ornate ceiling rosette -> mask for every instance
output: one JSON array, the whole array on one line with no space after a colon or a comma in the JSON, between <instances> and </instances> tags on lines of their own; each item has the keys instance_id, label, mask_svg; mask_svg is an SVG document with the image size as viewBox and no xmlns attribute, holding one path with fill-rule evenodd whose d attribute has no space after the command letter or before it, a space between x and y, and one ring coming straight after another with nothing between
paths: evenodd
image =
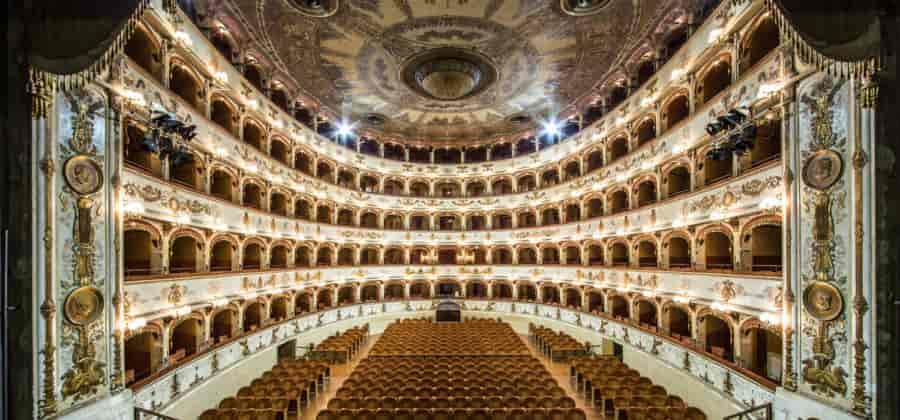
<instances>
[{"instance_id":1,"label":"ornate ceiling rosette","mask_svg":"<svg viewBox=\"0 0 900 420\"><path fill-rule=\"evenodd\" d=\"M379 137L403 141L437 144L463 143L514 135L533 129L535 123L553 113L560 113L587 95L596 94L593 89L656 31L658 25L673 8L684 6L679 2L656 0L549 1L527 0L498 0L479 2L454 0L402 1L351 1L314 3L335 6L332 16L314 17L297 7L303 0L228 0L210 14L224 21L242 22L238 32L252 34L254 48L271 58L279 74L292 79L328 113L359 122L360 131ZM366 115L378 114L377 124L369 124Z\"/></svg>"}]
</instances>

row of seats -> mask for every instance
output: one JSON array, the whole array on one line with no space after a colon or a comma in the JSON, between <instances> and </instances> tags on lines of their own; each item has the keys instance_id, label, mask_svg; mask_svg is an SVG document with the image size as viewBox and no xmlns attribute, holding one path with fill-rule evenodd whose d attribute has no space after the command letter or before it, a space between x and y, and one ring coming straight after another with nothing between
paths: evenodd
<instances>
[{"instance_id":1,"label":"row of seats","mask_svg":"<svg viewBox=\"0 0 900 420\"><path fill-rule=\"evenodd\" d=\"M353 410L349 409L343 410L335 410L327 409L319 413L317 420L586 420L586 415L582 410L573 408L567 409L560 408L554 409L533 409L515 408L513 409L416 409L412 410L402 409L391 410L383 409L376 410L366 409Z\"/></svg>"},{"instance_id":2,"label":"row of seats","mask_svg":"<svg viewBox=\"0 0 900 420\"><path fill-rule=\"evenodd\" d=\"M344 363L352 359L364 345L369 333L369 325L366 324L362 326L349 329L339 334L328 337L316 346L309 357L316 360L324 360L333 363Z\"/></svg>"},{"instance_id":3,"label":"row of seats","mask_svg":"<svg viewBox=\"0 0 900 420\"><path fill-rule=\"evenodd\" d=\"M382 336L371 350L371 356L406 355L492 355L510 354L527 355L528 351L514 331L502 322L488 319L474 319L459 323L442 323L424 319L405 320L389 325Z\"/></svg>"},{"instance_id":4,"label":"row of seats","mask_svg":"<svg viewBox=\"0 0 900 420\"><path fill-rule=\"evenodd\" d=\"M492 397L479 396L471 397L405 397L401 398L389 397L378 397L373 396L358 398L346 398L336 397L328 403L328 409L376 409L380 408L393 409L409 409L430 408L443 409L454 408L488 408L492 409L507 408L575 408L576 404L572 398L567 396L543 397L513 397L509 396L503 397L498 396Z\"/></svg>"},{"instance_id":5,"label":"row of seats","mask_svg":"<svg viewBox=\"0 0 900 420\"><path fill-rule=\"evenodd\" d=\"M560 362L567 361L575 357L583 356L587 354L587 348L573 337L563 332L556 332L549 328L539 326L529 323L529 336L534 344L539 350L543 354L550 358L555 362Z\"/></svg>"},{"instance_id":6,"label":"row of seats","mask_svg":"<svg viewBox=\"0 0 900 420\"><path fill-rule=\"evenodd\" d=\"M643 376L636 370L628 367L624 362L613 356L596 356L573 359L570 364L570 377L577 391L582 393L589 403L600 410L607 418L648 419L665 419L706 420L705 414L695 407L688 407L680 397L668 394L664 387L653 384L649 378Z\"/></svg>"}]
</instances>

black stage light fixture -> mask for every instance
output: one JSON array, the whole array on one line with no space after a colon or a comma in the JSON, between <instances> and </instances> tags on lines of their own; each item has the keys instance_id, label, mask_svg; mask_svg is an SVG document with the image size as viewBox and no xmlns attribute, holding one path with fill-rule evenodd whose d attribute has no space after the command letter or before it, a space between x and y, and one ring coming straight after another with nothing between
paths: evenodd
<instances>
[{"instance_id":1,"label":"black stage light fixture","mask_svg":"<svg viewBox=\"0 0 900 420\"><path fill-rule=\"evenodd\" d=\"M753 147L756 134L756 126L752 121L748 123L748 114L738 109L731 109L723 115L718 117L712 122L706 126L707 133L711 136L717 136L721 133L724 133L720 139L715 140L707 153L707 157L712 160L723 160L728 158L730 154L734 153L739 155L743 154Z\"/></svg>"},{"instance_id":2,"label":"black stage light fixture","mask_svg":"<svg viewBox=\"0 0 900 420\"><path fill-rule=\"evenodd\" d=\"M177 166L191 162L193 158L184 143L192 141L196 136L196 125L187 125L177 119L175 115L165 111L153 110L150 122L152 126L143 140L142 144L145 150L158 155L161 161L169 157L173 166Z\"/></svg>"}]
</instances>

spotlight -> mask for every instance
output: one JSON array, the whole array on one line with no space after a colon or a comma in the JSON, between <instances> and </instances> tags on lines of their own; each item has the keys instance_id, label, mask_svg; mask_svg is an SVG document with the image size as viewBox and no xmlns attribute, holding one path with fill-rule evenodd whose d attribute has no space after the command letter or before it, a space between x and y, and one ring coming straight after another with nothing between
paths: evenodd
<instances>
[{"instance_id":1,"label":"spotlight","mask_svg":"<svg viewBox=\"0 0 900 420\"><path fill-rule=\"evenodd\" d=\"M753 147L753 143L756 135L756 126L752 121L748 122L748 114L738 109L731 109L723 115L718 117L706 126L706 130L709 135L714 137L724 132L722 137L714 140L712 145L707 153L707 157L712 160L722 160L726 159L733 153L741 155Z\"/></svg>"},{"instance_id":2,"label":"spotlight","mask_svg":"<svg viewBox=\"0 0 900 420\"><path fill-rule=\"evenodd\" d=\"M340 139L353 137L354 135L353 129L355 124L350 124L345 121L338 123L336 129L334 132L336 137Z\"/></svg>"},{"instance_id":3,"label":"spotlight","mask_svg":"<svg viewBox=\"0 0 900 420\"><path fill-rule=\"evenodd\" d=\"M553 120L549 120L549 121L542 123L542 133L540 134L550 137L559 137L561 133L560 132L560 128L558 122Z\"/></svg>"},{"instance_id":4,"label":"spotlight","mask_svg":"<svg viewBox=\"0 0 900 420\"><path fill-rule=\"evenodd\" d=\"M175 115L164 110L154 109L151 114L150 122L152 126L142 142L143 149L158 155L161 160L170 157L173 167L189 162L193 159L184 143L191 141L196 137L196 125L187 125L177 119Z\"/></svg>"}]
</instances>

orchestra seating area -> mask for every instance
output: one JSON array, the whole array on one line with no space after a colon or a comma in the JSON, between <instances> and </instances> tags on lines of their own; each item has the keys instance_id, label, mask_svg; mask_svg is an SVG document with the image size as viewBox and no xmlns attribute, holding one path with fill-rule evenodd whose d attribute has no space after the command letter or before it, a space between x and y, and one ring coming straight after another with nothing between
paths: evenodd
<instances>
[{"instance_id":1,"label":"orchestra seating area","mask_svg":"<svg viewBox=\"0 0 900 420\"><path fill-rule=\"evenodd\" d=\"M336 395L318 415L318 420L353 419L552 419L567 420L585 419L586 415L566 393L540 361L532 356L525 343L508 324L496 320L468 319L461 322L441 323L426 319L400 321L390 325L337 391Z\"/></svg>"},{"instance_id":2,"label":"orchestra seating area","mask_svg":"<svg viewBox=\"0 0 900 420\"><path fill-rule=\"evenodd\" d=\"M365 343L369 333L369 325L365 324L364 326L351 328L339 334L327 338L317 345L310 354L310 358L314 360L323 360L333 364L340 363L344 363L352 359L359 351Z\"/></svg>"},{"instance_id":3,"label":"orchestra seating area","mask_svg":"<svg viewBox=\"0 0 900 420\"><path fill-rule=\"evenodd\" d=\"M539 326L529 323L529 336L532 342L541 353L555 362L561 362L570 360L573 358L583 356L587 354L587 350L585 346L569 335L562 332L556 332L549 328Z\"/></svg>"},{"instance_id":4,"label":"orchestra seating area","mask_svg":"<svg viewBox=\"0 0 900 420\"><path fill-rule=\"evenodd\" d=\"M631 368L614 356L592 356L572 360L570 366L571 380L580 394L607 419L648 420L703 420L707 418L702 411L694 407L688 407L680 397L669 394L664 387L653 384L649 378L642 376L638 371Z\"/></svg>"}]
</instances>

